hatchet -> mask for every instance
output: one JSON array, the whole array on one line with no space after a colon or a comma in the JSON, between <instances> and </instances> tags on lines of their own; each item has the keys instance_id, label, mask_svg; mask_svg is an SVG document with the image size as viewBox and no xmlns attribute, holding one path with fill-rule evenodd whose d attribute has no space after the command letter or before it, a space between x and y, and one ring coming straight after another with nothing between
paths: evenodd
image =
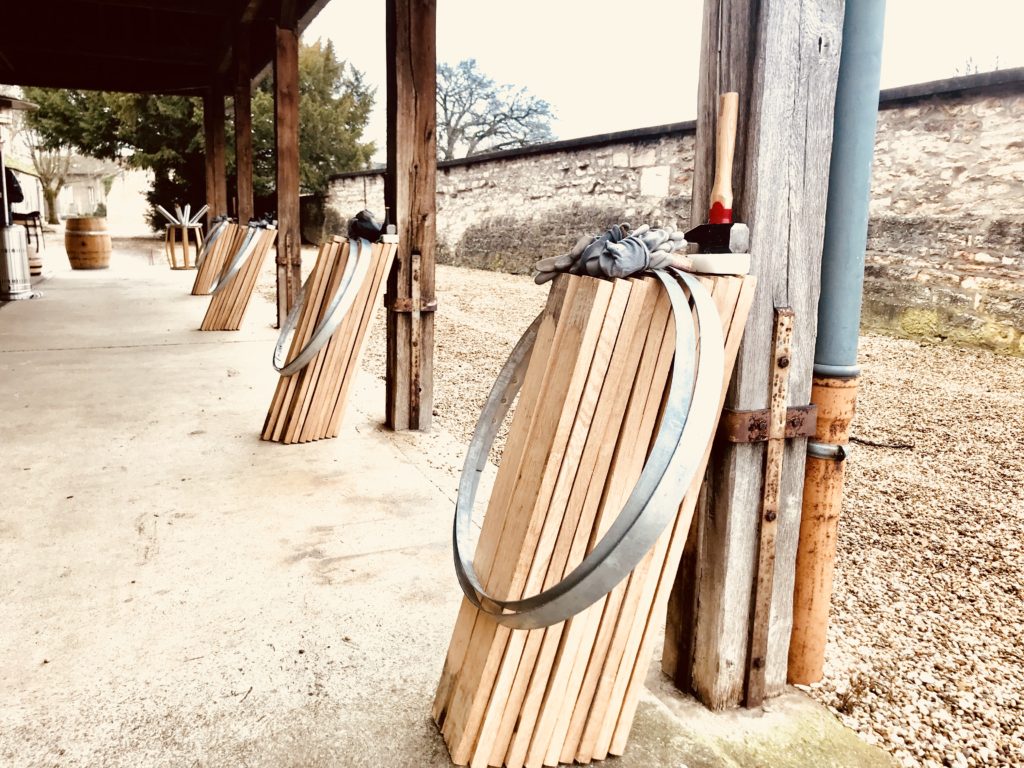
<instances>
[{"instance_id":1,"label":"hatchet","mask_svg":"<svg viewBox=\"0 0 1024 768\"><path fill-rule=\"evenodd\" d=\"M716 149L715 177L712 187L708 223L700 225L686 232L686 241L697 245L698 252L692 255L695 269L699 272L718 274L746 274L749 270L749 230L745 224L733 223L733 207L732 174L738 114L738 92L729 92L720 95Z\"/></svg>"}]
</instances>

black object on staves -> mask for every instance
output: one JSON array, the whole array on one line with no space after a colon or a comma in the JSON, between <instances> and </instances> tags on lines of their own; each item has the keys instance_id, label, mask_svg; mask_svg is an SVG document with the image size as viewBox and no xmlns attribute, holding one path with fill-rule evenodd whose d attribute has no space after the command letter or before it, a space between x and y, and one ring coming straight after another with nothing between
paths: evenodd
<instances>
[{"instance_id":1,"label":"black object on staves","mask_svg":"<svg viewBox=\"0 0 1024 768\"><path fill-rule=\"evenodd\" d=\"M358 213L348 222L347 232L349 239L365 239L371 242L376 242L380 237L383 230L383 226L377 222L374 215L371 211L364 209Z\"/></svg>"},{"instance_id":2,"label":"black object on staves","mask_svg":"<svg viewBox=\"0 0 1024 768\"><path fill-rule=\"evenodd\" d=\"M737 223L727 224L702 224L686 232L684 237L688 243L696 243L700 253L746 253L749 248L749 230L745 224Z\"/></svg>"}]
</instances>

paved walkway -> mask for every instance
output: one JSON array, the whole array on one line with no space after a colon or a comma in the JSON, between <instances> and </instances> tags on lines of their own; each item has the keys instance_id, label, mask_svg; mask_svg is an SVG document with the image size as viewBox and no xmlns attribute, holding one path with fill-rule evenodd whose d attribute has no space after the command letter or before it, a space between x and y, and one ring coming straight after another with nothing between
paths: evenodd
<instances>
[{"instance_id":1,"label":"paved walkway","mask_svg":"<svg viewBox=\"0 0 1024 768\"><path fill-rule=\"evenodd\" d=\"M196 330L208 300L187 295L194 273L169 271L161 262L117 253L109 271L75 272L60 268L40 285L44 298L0 306L0 467L0 766L447 766L447 752L427 714L460 598L450 562L449 533L460 447L442 433L395 435L382 430L382 384L365 377L359 382L339 439L298 446L263 443L257 438L277 378L270 364L273 309L257 297L240 333L203 333ZM710 744L689 731L678 714L692 705L666 691L645 698L628 755L615 766L754 766L728 743L739 737L760 744L783 723L802 723L795 738L816 745L840 737L843 754L858 755L860 742L798 696L783 697L774 714L753 719L742 734L731 724ZM772 765L868 765L852 757L835 762L776 762Z\"/></svg>"}]
</instances>

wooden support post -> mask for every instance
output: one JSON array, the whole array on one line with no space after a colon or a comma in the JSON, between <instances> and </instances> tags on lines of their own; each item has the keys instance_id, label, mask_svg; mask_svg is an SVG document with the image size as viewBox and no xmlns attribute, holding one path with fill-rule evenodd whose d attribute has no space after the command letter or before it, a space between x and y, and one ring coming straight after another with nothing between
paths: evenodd
<instances>
[{"instance_id":1,"label":"wooden support post","mask_svg":"<svg viewBox=\"0 0 1024 768\"><path fill-rule=\"evenodd\" d=\"M399 243L398 257L388 280L386 422L392 430L430 429L433 403L433 349L434 319L433 312L397 311L394 301L409 302L417 295L422 306L435 302L435 193L436 175L435 96L436 82L436 0L387 0L387 39L388 61L387 100L387 169L385 177L385 200L391 220L397 224ZM414 253L419 255L419 271L413 269Z\"/></svg>"},{"instance_id":2,"label":"wooden support post","mask_svg":"<svg viewBox=\"0 0 1024 768\"><path fill-rule=\"evenodd\" d=\"M253 190L253 158L251 96L250 25L244 23L239 29L236 39L235 51L236 77L234 95L235 148L236 158L236 212L239 223L245 224L254 215Z\"/></svg>"},{"instance_id":3,"label":"wooden support post","mask_svg":"<svg viewBox=\"0 0 1024 768\"><path fill-rule=\"evenodd\" d=\"M210 207L207 217L207 226L212 222L213 217L227 213L227 198L225 160L225 119L224 98L219 88L213 87L204 94L204 137L206 152L205 160L206 176L206 202Z\"/></svg>"},{"instance_id":4,"label":"wooden support post","mask_svg":"<svg viewBox=\"0 0 1024 768\"><path fill-rule=\"evenodd\" d=\"M843 0L706 0L704 9L692 215L693 223L703 223L714 171L715 112L720 92L740 92L739 123L733 175L735 220L750 224L753 273L758 277L757 290L726 405L739 410L763 409L767 404L772 359L766 352L772 339L773 307L790 306L795 314L789 405L805 405L809 401L834 106L844 7ZM663 665L665 671L716 711L742 702L751 637L752 605L764 469L764 444L724 444L715 447L693 537L673 592ZM785 684L791 621L795 553L799 528L806 439L792 439L786 445L780 488L776 560L765 666L765 696L777 695Z\"/></svg>"},{"instance_id":5,"label":"wooden support post","mask_svg":"<svg viewBox=\"0 0 1024 768\"><path fill-rule=\"evenodd\" d=\"M298 142L299 100L298 65L298 34L294 27L285 26L282 20L275 29L276 51L274 62L275 104L276 177L278 229L277 246L277 278L278 324L283 323L301 288L301 264L299 204L299 146Z\"/></svg>"}]
</instances>

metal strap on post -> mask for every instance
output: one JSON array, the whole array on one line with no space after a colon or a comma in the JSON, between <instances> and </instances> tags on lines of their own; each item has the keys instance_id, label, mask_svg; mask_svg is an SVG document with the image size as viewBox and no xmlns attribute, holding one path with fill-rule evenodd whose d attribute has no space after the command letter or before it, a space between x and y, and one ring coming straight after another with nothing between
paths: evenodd
<instances>
[{"instance_id":1,"label":"metal strap on post","mask_svg":"<svg viewBox=\"0 0 1024 768\"><path fill-rule=\"evenodd\" d=\"M321 321L314 330L308 343L289 361L285 362L285 349L298 321L305 299L309 278L303 286L298 299L282 325L273 356L273 367L282 375L292 375L305 367L326 344L351 308L372 262L372 247L366 239L350 240L350 252L340 284Z\"/></svg>"},{"instance_id":2,"label":"metal strap on post","mask_svg":"<svg viewBox=\"0 0 1024 768\"><path fill-rule=\"evenodd\" d=\"M453 530L454 567L464 593L471 603L508 627L520 629L542 628L571 618L604 596L630 574L674 519L683 497L701 463L703 451L714 431L724 375L724 339L719 315L706 289L693 276L673 270L652 272L663 284L670 298L676 335L676 347L666 408L647 462L623 509L602 538L580 564L558 584L529 598L503 601L486 593L473 567L471 530L474 499L497 431L523 383L541 319L539 315L516 346L494 384L471 441L460 480ZM697 365L697 340L689 302L677 280L686 284L695 308L699 333L700 361ZM700 450L685 451L684 446L700 446Z\"/></svg>"},{"instance_id":3,"label":"metal strap on post","mask_svg":"<svg viewBox=\"0 0 1024 768\"><path fill-rule=\"evenodd\" d=\"M215 224L214 228L209 232L204 240L201 251L196 260L196 269L198 270L202 265L210 251L213 244L226 229L229 221L226 217Z\"/></svg>"},{"instance_id":4,"label":"metal strap on post","mask_svg":"<svg viewBox=\"0 0 1024 768\"><path fill-rule=\"evenodd\" d=\"M210 294L216 294L225 287L240 269L242 265L258 244L257 233L263 232L262 228L250 225L244 240L230 263L226 269L211 287Z\"/></svg>"}]
</instances>

